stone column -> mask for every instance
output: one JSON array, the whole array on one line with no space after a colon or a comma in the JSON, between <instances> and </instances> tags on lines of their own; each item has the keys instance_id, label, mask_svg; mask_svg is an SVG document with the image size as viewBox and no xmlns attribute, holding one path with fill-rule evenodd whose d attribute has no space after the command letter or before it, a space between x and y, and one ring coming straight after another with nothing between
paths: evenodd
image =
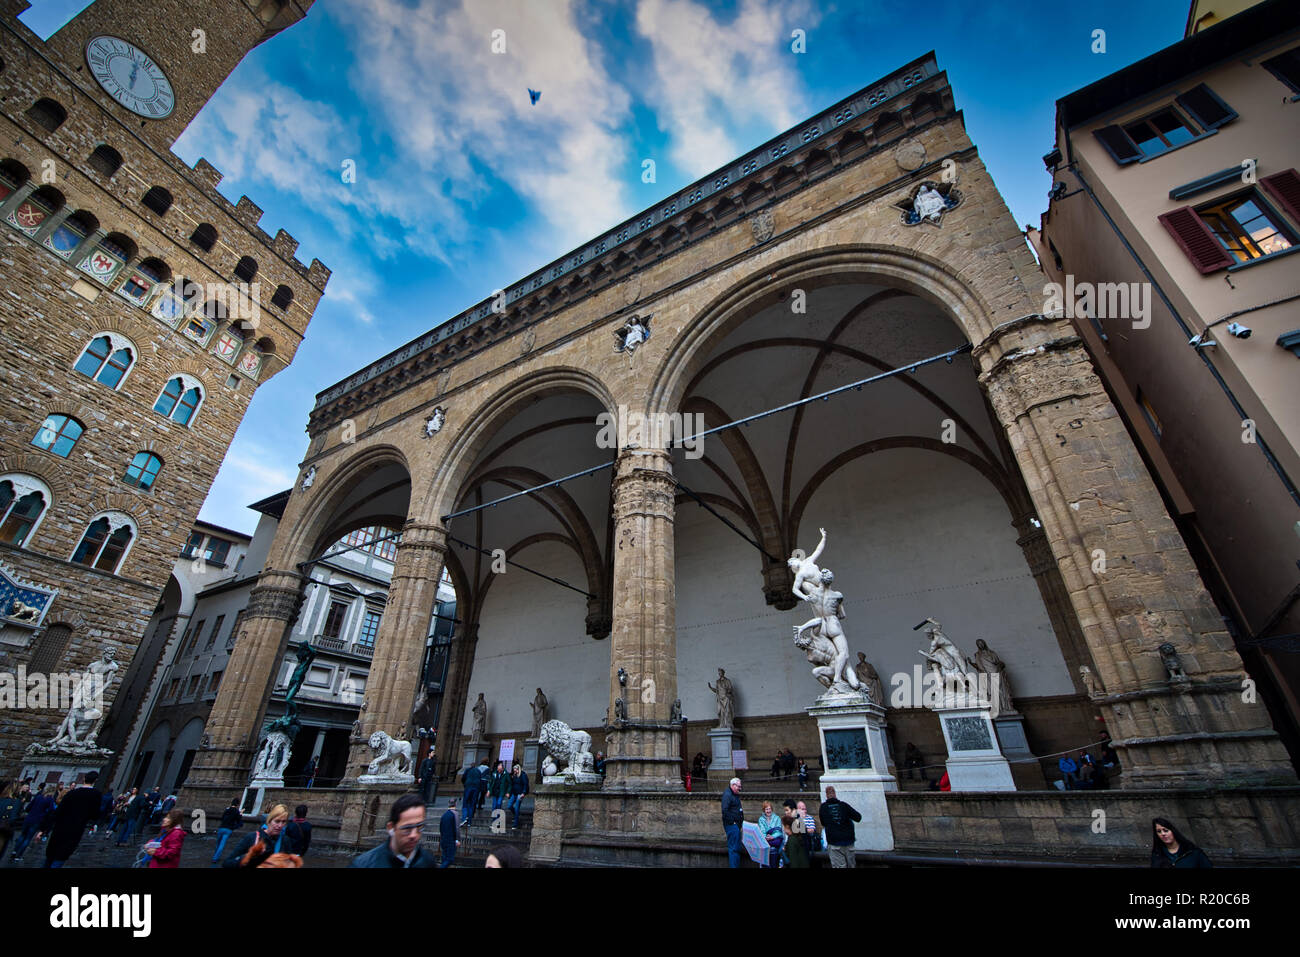
<instances>
[{"instance_id":1,"label":"stone column","mask_svg":"<svg viewBox=\"0 0 1300 957\"><path fill-rule=\"evenodd\" d=\"M451 658L439 723L438 744L440 776L457 781L460 767L461 734L469 699L469 687L477 642L478 622L472 621L459 626L454 635ZM469 615L472 604L467 596L463 601L458 594L457 612Z\"/></svg>"},{"instance_id":2,"label":"stone column","mask_svg":"<svg viewBox=\"0 0 1300 957\"><path fill-rule=\"evenodd\" d=\"M210 748L198 751L187 781L187 787L221 788L235 792L246 785L259 742L265 711L274 688L277 666L284 649L286 633L296 620L303 600L307 578L292 571L269 570L262 573L252 591L241 625L241 635L237 640L205 728L211 742Z\"/></svg>"},{"instance_id":3,"label":"stone column","mask_svg":"<svg viewBox=\"0 0 1300 957\"><path fill-rule=\"evenodd\" d=\"M364 772L373 755L366 743L373 732L381 730L396 738L405 724L407 741L415 736L410 725L412 708L416 697L438 584L443 568L446 545L446 530L440 526L409 520L403 527L397 551L387 604L376 639L364 697L368 706L362 717L362 741L351 743L345 784L354 784L357 776Z\"/></svg>"},{"instance_id":4,"label":"stone column","mask_svg":"<svg viewBox=\"0 0 1300 957\"><path fill-rule=\"evenodd\" d=\"M1105 693L1094 700L1104 714L1124 762L1123 787L1142 788L1295 782L1294 771L1262 705L1242 702L1245 672L1238 654L1148 471L1102 386L1079 339L1064 320L1032 316L1002 324L973 351L981 383L1010 442ZM1172 643L1188 678L1171 678L1161 661L1159 646Z\"/></svg>"},{"instance_id":5,"label":"stone column","mask_svg":"<svg viewBox=\"0 0 1300 957\"><path fill-rule=\"evenodd\" d=\"M661 450L630 449L620 454L612 487L615 534L611 652L610 702L606 786L645 790L680 790L680 730L669 718L677 695L675 642L674 513L675 488L669 455ZM617 675L622 667L627 683L621 686Z\"/></svg>"}]
</instances>

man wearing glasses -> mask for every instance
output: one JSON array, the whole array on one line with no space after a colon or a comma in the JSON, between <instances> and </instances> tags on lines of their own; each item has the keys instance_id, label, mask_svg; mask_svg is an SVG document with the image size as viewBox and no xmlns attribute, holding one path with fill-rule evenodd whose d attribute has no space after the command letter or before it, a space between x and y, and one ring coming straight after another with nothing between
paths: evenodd
<instances>
[{"instance_id":1,"label":"man wearing glasses","mask_svg":"<svg viewBox=\"0 0 1300 957\"><path fill-rule=\"evenodd\" d=\"M356 857L349 866L356 868L437 868L437 859L420 845L425 825L426 808L422 794L408 793L399 798L392 806L387 823L388 841Z\"/></svg>"}]
</instances>

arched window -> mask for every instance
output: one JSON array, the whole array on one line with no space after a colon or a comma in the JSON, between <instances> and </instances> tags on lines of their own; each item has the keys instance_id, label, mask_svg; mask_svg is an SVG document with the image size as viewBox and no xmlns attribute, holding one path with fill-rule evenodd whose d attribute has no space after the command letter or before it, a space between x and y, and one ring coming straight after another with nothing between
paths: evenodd
<instances>
[{"instance_id":1,"label":"arched window","mask_svg":"<svg viewBox=\"0 0 1300 957\"><path fill-rule=\"evenodd\" d=\"M78 210L67 217L53 229L44 241L44 245L62 258L69 259L86 237L94 233L98 228L98 220L88 211Z\"/></svg>"},{"instance_id":2,"label":"arched window","mask_svg":"<svg viewBox=\"0 0 1300 957\"><path fill-rule=\"evenodd\" d=\"M105 284L110 284L127 262L135 256L137 245L128 237L119 233L111 233L93 247L77 266L80 270Z\"/></svg>"},{"instance_id":3,"label":"arched window","mask_svg":"<svg viewBox=\"0 0 1300 957\"><path fill-rule=\"evenodd\" d=\"M39 126L50 132L56 131L67 118L67 111L60 103L48 98L40 98L26 112L27 117Z\"/></svg>"},{"instance_id":4,"label":"arched window","mask_svg":"<svg viewBox=\"0 0 1300 957\"><path fill-rule=\"evenodd\" d=\"M244 281L251 281L255 276L258 271L258 264L255 259L245 256L240 259L234 270L235 277Z\"/></svg>"},{"instance_id":5,"label":"arched window","mask_svg":"<svg viewBox=\"0 0 1300 957\"><path fill-rule=\"evenodd\" d=\"M134 522L123 513L111 512L97 518L91 522L70 559L72 563L115 573L135 537L136 530Z\"/></svg>"},{"instance_id":6,"label":"arched window","mask_svg":"<svg viewBox=\"0 0 1300 957\"><path fill-rule=\"evenodd\" d=\"M141 201L147 208L159 215L165 215L172 205L173 199L171 193L161 186L153 186L146 192Z\"/></svg>"},{"instance_id":7,"label":"arched window","mask_svg":"<svg viewBox=\"0 0 1300 957\"><path fill-rule=\"evenodd\" d=\"M191 242L203 250L210 252L214 247L218 237L218 233L214 226L208 223L200 223L195 229L191 236Z\"/></svg>"},{"instance_id":8,"label":"arched window","mask_svg":"<svg viewBox=\"0 0 1300 957\"><path fill-rule=\"evenodd\" d=\"M135 351L129 341L112 333L107 333L92 340L74 366L74 370L114 389L119 386L134 361Z\"/></svg>"},{"instance_id":9,"label":"arched window","mask_svg":"<svg viewBox=\"0 0 1300 957\"><path fill-rule=\"evenodd\" d=\"M106 177L110 177L122 166L123 158L119 152L106 144L99 144L92 153L88 159L89 166Z\"/></svg>"},{"instance_id":10,"label":"arched window","mask_svg":"<svg viewBox=\"0 0 1300 957\"><path fill-rule=\"evenodd\" d=\"M154 482L163 464L161 459L154 454L142 451L135 455L125 474L123 481L144 490L149 489Z\"/></svg>"},{"instance_id":11,"label":"arched window","mask_svg":"<svg viewBox=\"0 0 1300 957\"><path fill-rule=\"evenodd\" d=\"M0 478L0 540L16 546L21 546L31 538L52 500L51 492L44 483L31 476L20 474L8 474Z\"/></svg>"},{"instance_id":12,"label":"arched window","mask_svg":"<svg viewBox=\"0 0 1300 957\"><path fill-rule=\"evenodd\" d=\"M39 429L31 444L66 459L84 430L84 426L74 418L62 415L51 415L46 418Z\"/></svg>"},{"instance_id":13,"label":"arched window","mask_svg":"<svg viewBox=\"0 0 1300 957\"><path fill-rule=\"evenodd\" d=\"M284 285L278 285L271 299L271 303L281 309L288 309L294 297L293 290Z\"/></svg>"},{"instance_id":14,"label":"arched window","mask_svg":"<svg viewBox=\"0 0 1300 957\"><path fill-rule=\"evenodd\" d=\"M30 174L27 168L20 163L11 159L4 159L0 164L0 200L6 199L14 190L23 185L29 180Z\"/></svg>"},{"instance_id":15,"label":"arched window","mask_svg":"<svg viewBox=\"0 0 1300 957\"><path fill-rule=\"evenodd\" d=\"M143 259L134 269L129 271L126 278L118 290L119 294L137 304L142 306L160 283L170 279L171 270L165 263L154 257Z\"/></svg>"},{"instance_id":16,"label":"arched window","mask_svg":"<svg viewBox=\"0 0 1300 957\"><path fill-rule=\"evenodd\" d=\"M202 389L186 376L177 376L169 381L154 406L154 410L182 425L189 425L202 400Z\"/></svg>"},{"instance_id":17,"label":"arched window","mask_svg":"<svg viewBox=\"0 0 1300 957\"><path fill-rule=\"evenodd\" d=\"M63 208L65 201L63 194L51 186L43 185L35 190L8 214L7 221L20 230L30 236L34 236L49 217Z\"/></svg>"}]
</instances>

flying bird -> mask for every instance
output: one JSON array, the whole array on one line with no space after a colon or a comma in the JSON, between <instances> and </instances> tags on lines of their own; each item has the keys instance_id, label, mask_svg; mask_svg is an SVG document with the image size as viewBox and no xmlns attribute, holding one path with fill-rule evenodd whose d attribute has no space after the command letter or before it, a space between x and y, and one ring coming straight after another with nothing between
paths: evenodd
<instances>
[{"instance_id":1,"label":"flying bird","mask_svg":"<svg viewBox=\"0 0 1300 957\"><path fill-rule=\"evenodd\" d=\"M536 105L542 95L541 92L529 88L528 93L530 97L530 101L531 105Z\"/></svg>"}]
</instances>

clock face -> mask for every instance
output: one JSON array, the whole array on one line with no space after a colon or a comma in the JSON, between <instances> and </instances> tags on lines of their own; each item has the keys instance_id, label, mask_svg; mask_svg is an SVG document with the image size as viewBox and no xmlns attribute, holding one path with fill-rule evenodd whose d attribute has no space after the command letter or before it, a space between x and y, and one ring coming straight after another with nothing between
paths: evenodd
<instances>
[{"instance_id":1,"label":"clock face","mask_svg":"<svg viewBox=\"0 0 1300 957\"><path fill-rule=\"evenodd\" d=\"M171 84L159 66L145 53L127 41L112 36L100 36L92 39L86 46L86 58L92 74L108 94L125 107L138 115L151 119L161 119L171 114L175 104L175 97Z\"/></svg>"}]
</instances>

